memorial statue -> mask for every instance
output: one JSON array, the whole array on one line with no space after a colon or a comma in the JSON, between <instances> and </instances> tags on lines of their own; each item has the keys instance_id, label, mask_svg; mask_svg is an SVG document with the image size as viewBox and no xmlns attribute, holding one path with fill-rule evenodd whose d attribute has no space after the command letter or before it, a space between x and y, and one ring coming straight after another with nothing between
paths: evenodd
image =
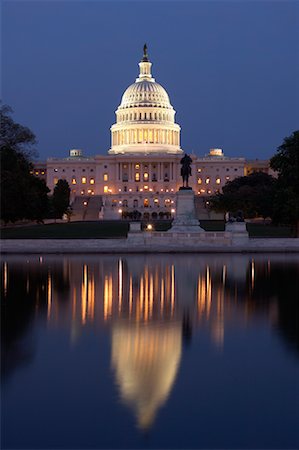
<instances>
[{"instance_id":1,"label":"memorial statue","mask_svg":"<svg viewBox=\"0 0 299 450\"><path fill-rule=\"evenodd\" d=\"M188 186L189 175L190 176L192 175L191 166L192 160L190 156L185 153L184 157L182 158L180 162L182 166L181 169L181 174L183 181L183 185L181 189L193 189Z\"/></svg>"}]
</instances>

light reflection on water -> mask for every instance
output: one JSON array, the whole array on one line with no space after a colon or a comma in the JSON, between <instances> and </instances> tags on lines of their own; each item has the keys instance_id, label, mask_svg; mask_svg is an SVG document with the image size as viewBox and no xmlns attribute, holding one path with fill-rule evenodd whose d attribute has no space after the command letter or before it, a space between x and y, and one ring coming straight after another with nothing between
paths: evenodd
<instances>
[{"instance_id":1,"label":"light reflection on water","mask_svg":"<svg viewBox=\"0 0 299 450\"><path fill-rule=\"evenodd\" d=\"M39 338L38 331L31 344L27 339L34 330L44 330L51 349L49 360L53 357L53 335L58 335L61 330L68 335L69 348L64 356L79 348L87 330L94 339L99 329L109 336L111 374L117 389L120 403L135 417L136 435L131 436L128 445L141 447L137 430L150 430L159 424L159 411L165 407L175 387L184 363L184 353L193 346L192 357L196 366L198 354L202 354L201 345L205 345L204 353L208 359L215 352L225 360L224 367L228 367L232 361L225 359L225 347L230 351L232 335L244 339L244 332L256 326L280 337L285 349L284 359L289 351L297 365L298 351L298 330L299 260L297 256L195 255L127 256L61 257L47 256L5 257L2 264L3 315L5 323L3 329L3 381L10 393L16 379L22 384L22 369L35 370L35 355ZM102 443L97 435L92 438L92 446L108 446L117 448L118 440ZM186 446L199 448L201 444L195 436L186 438ZM295 442L295 430L288 429L289 436L281 437L281 443ZM91 385L90 390L108 390L109 385L99 381L96 386ZM8 430L4 446L18 445ZM79 447L69 437L60 445L65 448ZM36 440L24 431L24 448ZM111 414L117 416L119 404L111 399ZM168 436L167 447L178 446L171 437L173 433ZM157 447L162 446L163 439L158 437L151 443ZM248 365L256 366L258 362L248 356ZM13 427L8 418L4 425L9 431ZM204 446L215 445L212 438L207 439ZM18 402L13 402L7 408L18 408ZM273 443L268 435L260 441ZM240 349L229 358L239 358ZM51 442L43 442L44 447L51 447ZM120 426L115 418L115 430ZM227 443L220 441L220 446L225 447ZM36 445L41 446L42 436ZM51 381L47 389L52 390ZM234 448L233 440L228 444ZM192 421L187 413L186 420ZM217 409L217 397L214 401ZM76 378L76 373L69 374ZM226 344L227 331L229 338Z\"/></svg>"}]
</instances>

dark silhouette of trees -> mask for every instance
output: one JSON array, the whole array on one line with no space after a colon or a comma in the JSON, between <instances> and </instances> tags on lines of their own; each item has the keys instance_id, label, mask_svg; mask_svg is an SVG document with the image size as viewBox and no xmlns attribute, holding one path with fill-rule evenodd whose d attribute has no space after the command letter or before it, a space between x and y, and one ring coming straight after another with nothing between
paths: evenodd
<instances>
[{"instance_id":1,"label":"dark silhouette of trees","mask_svg":"<svg viewBox=\"0 0 299 450\"><path fill-rule=\"evenodd\" d=\"M66 180L60 179L57 183L54 189L52 199L52 206L54 214L54 217L57 218L61 219L63 215L64 214L68 211L70 200L70 188L68 183Z\"/></svg>"},{"instance_id":2,"label":"dark silhouette of trees","mask_svg":"<svg viewBox=\"0 0 299 450\"><path fill-rule=\"evenodd\" d=\"M277 148L277 153L272 158L270 162L270 167L278 173L277 188L275 198L275 207L274 222L289 223L297 228L297 236L299 236L299 130L294 132L291 136L285 138L281 146Z\"/></svg>"},{"instance_id":3,"label":"dark silhouette of trees","mask_svg":"<svg viewBox=\"0 0 299 450\"><path fill-rule=\"evenodd\" d=\"M39 179L31 173L33 168L31 158L36 154L32 146L36 143L35 135L27 128L13 121L10 108L6 106L1 106L0 111L1 128L0 135L0 153L1 175L1 219L6 223L24 219L41 221L46 216L48 209L48 198L47 194L49 191L44 181Z\"/></svg>"},{"instance_id":4,"label":"dark silhouette of trees","mask_svg":"<svg viewBox=\"0 0 299 450\"><path fill-rule=\"evenodd\" d=\"M257 172L247 176L239 177L228 183L222 188L223 192L211 197L210 202L211 208L218 212L227 212L236 213L241 210L246 218L262 217L264 218L273 216L273 202L275 194L276 180L271 176L265 173Z\"/></svg>"}]
</instances>

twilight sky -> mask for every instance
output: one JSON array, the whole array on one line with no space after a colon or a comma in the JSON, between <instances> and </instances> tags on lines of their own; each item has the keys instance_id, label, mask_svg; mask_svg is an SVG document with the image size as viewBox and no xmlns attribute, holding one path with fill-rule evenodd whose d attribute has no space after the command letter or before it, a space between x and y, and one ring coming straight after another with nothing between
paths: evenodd
<instances>
[{"instance_id":1,"label":"twilight sky","mask_svg":"<svg viewBox=\"0 0 299 450\"><path fill-rule=\"evenodd\" d=\"M110 127L115 121L115 112L124 90L138 77L138 66L144 42L148 44L149 57L153 64L152 74L166 89L177 113L176 120L181 126L181 145L186 152L201 155L216 147L222 148L227 156L244 156L248 158L266 158L271 156L283 139L299 127L299 2L291 1L159 1L32 1L5 1L2 6L2 100L13 108L15 120L31 128L37 137L40 160L52 156L66 156L70 148L82 148L86 155L106 154L110 144Z\"/></svg>"}]
</instances>

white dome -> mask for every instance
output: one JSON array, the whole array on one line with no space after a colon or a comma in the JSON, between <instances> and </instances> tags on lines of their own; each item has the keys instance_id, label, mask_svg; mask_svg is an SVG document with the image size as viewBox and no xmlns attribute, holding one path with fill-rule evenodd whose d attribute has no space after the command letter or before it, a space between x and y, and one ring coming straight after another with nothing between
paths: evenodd
<instances>
[{"instance_id":1,"label":"white dome","mask_svg":"<svg viewBox=\"0 0 299 450\"><path fill-rule=\"evenodd\" d=\"M122 97L121 103L119 109L125 108L136 107L160 107L169 109L173 109L170 103L169 97L165 89L158 83L154 81L146 80L137 81L128 87L124 93Z\"/></svg>"},{"instance_id":2,"label":"white dome","mask_svg":"<svg viewBox=\"0 0 299 450\"><path fill-rule=\"evenodd\" d=\"M111 126L111 147L109 154L149 153L174 153L179 154L184 153L180 147L180 126L175 123L175 111L170 102L169 97L166 91L151 75L151 68L152 64L148 58L146 45L145 44L143 57L139 64L140 71L139 76L126 90L123 95L119 106L116 111L116 123Z\"/></svg>"}]
</instances>

